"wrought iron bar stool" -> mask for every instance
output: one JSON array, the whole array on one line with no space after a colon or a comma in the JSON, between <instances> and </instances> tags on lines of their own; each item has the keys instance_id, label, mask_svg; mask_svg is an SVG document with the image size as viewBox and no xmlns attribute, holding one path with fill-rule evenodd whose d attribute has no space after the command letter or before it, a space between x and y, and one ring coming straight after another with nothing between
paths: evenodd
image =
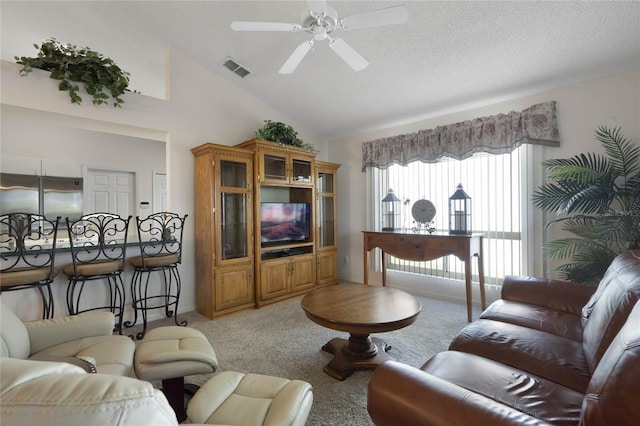
<instances>
[{"instance_id":1,"label":"wrought iron bar stool","mask_svg":"<svg viewBox=\"0 0 640 426\"><path fill-rule=\"evenodd\" d=\"M125 302L125 295L124 286L121 275L124 270L128 229L131 216L124 218L116 214L106 213L94 213L83 216L75 222L66 218L72 257L72 263L65 266L63 270L69 280L66 297L69 314L73 315L89 311L109 309L116 317L116 323L115 330L122 334L122 327ZM81 307L80 302L86 283L98 280L107 280L108 300L106 305L98 303L98 306Z\"/></svg>"},{"instance_id":2,"label":"wrought iron bar stool","mask_svg":"<svg viewBox=\"0 0 640 426\"><path fill-rule=\"evenodd\" d=\"M54 317L54 301L51 288L56 272L54 265L57 234L57 228L60 218L49 220L42 216L36 214L22 213L11 213L0 216L0 256L1 260L0 281L0 292L37 288L42 298L42 318L46 319Z\"/></svg>"},{"instance_id":3,"label":"wrought iron bar stool","mask_svg":"<svg viewBox=\"0 0 640 426\"><path fill-rule=\"evenodd\" d=\"M173 317L175 325L182 326L187 326L187 321L178 322L178 307L181 290L181 281L178 266L181 262L183 230L187 215L182 216L169 212L153 213L144 219L136 218L140 251L140 255L132 258L128 261L134 268L131 284L132 304L134 311L134 319L130 322L125 322L125 327L131 327L137 323L139 311L142 318L143 330L136 335L136 339L142 339L146 333L147 325L147 311L154 309L164 309L166 317ZM151 272L160 272L162 281L159 285L154 282L150 282Z\"/></svg>"}]
</instances>

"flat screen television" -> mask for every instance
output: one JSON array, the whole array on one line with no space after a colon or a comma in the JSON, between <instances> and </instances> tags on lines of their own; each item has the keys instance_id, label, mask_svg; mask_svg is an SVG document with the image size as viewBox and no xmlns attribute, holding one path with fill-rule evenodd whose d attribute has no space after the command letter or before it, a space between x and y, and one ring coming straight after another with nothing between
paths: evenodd
<instances>
[{"instance_id":1,"label":"flat screen television","mask_svg":"<svg viewBox=\"0 0 640 426\"><path fill-rule=\"evenodd\" d=\"M310 203L263 202L260 206L261 238L261 245L264 247L299 242L310 241L311 217Z\"/></svg>"}]
</instances>

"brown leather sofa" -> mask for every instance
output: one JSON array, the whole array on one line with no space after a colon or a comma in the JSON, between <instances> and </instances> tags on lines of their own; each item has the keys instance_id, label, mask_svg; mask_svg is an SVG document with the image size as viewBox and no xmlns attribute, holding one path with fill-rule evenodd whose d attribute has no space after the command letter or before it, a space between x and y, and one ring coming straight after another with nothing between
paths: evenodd
<instances>
[{"instance_id":1,"label":"brown leather sofa","mask_svg":"<svg viewBox=\"0 0 640 426\"><path fill-rule=\"evenodd\" d=\"M482 313L480 319L468 325L451 342L449 350L435 355L419 369L392 360L376 368L368 387L368 411L375 425L598 425L640 425L640 286L640 249L620 255L616 258L597 287L561 281L512 276L505 279L500 300L493 303Z\"/></svg>"}]
</instances>

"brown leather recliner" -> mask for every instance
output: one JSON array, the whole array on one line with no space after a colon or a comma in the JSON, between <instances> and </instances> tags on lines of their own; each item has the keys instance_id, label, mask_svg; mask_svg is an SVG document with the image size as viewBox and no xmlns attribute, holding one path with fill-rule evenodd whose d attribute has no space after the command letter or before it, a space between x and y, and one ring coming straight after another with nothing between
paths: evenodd
<instances>
[{"instance_id":1,"label":"brown leather recliner","mask_svg":"<svg viewBox=\"0 0 640 426\"><path fill-rule=\"evenodd\" d=\"M567 282L519 277L505 278L501 299L489 306L479 320L464 328L453 340L448 351L437 354L419 369L391 361L377 368L369 384L368 409L372 420L378 425L406 424L443 425L559 424L568 425L634 425L640 423L640 292L640 251L629 251L615 259L597 288Z\"/></svg>"}]
</instances>

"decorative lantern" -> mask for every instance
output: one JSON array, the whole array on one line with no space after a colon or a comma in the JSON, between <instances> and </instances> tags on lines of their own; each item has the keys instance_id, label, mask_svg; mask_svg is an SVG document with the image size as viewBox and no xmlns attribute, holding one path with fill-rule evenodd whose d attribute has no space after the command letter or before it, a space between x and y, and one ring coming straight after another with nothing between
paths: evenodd
<instances>
[{"instance_id":1,"label":"decorative lantern","mask_svg":"<svg viewBox=\"0 0 640 426\"><path fill-rule=\"evenodd\" d=\"M449 234L471 234L471 198L465 192L462 185L458 184L456 192L449 198Z\"/></svg>"},{"instance_id":2,"label":"decorative lantern","mask_svg":"<svg viewBox=\"0 0 640 426\"><path fill-rule=\"evenodd\" d=\"M400 229L400 210L401 212L400 204L401 200L396 197L393 190L389 188L387 195L381 200L382 204L381 214L382 222L382 231L392 231Z\"/></svg>"}]
</instances>

